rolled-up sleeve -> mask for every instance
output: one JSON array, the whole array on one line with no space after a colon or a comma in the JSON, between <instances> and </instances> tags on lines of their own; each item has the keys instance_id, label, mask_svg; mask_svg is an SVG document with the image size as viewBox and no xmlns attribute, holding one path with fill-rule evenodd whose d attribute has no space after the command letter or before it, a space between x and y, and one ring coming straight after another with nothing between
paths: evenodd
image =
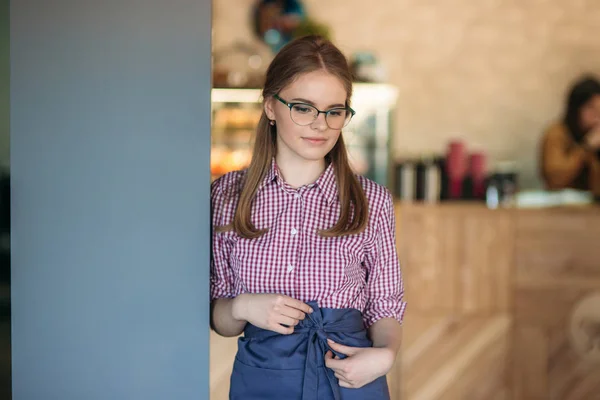
<instances>
[{"instance_id":1,"label":"rolled-up sleeve","mask_svg":"<svg viewBox=\"0 0 600 400\"><path fill-rule=\"evenodd\" d=\"M210 295L211 301L218 298L230 298L234 297L234 283L232 270L230 266L229 258L232 248L231 242L226 238L226 234L222 232L217 232L216 227L221 226L225 224L225 205L223 193L221 186L222 180L215 180L211 186L211 218L212 222L211 235L212 244L210 274Z\"/></svg>"},{"instance_id":2,"label":"rolled-up sleeve","mask_svg":"<svg viewBox=\"0 0 600 400\"><path fill-rule=\"evenodd\" d=\"M384 318L392 318L402 323L406 306L404 299L404 286L396 248L395 219L393 199L390 193L386 188L384 202L379 213L375 216L374 239L370 248L366 250L365 265L368 272L366 289L367 299L364 315L365 326L369 327L377 321Z\"/></svg>"}]
</instances>

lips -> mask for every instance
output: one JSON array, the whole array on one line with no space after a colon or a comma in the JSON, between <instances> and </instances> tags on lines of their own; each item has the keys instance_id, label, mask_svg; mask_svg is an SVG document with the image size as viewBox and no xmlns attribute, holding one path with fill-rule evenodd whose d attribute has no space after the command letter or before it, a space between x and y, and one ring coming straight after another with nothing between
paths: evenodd
<instances>
[{"instance_id":1,"label":"lips","mask_svg":"<svg viewBox=\"0 0 600 400\"><path fill-rule=\"evenodd\" d=\"M312 144L321 144L326 142L326 139L324 138L319 138L303 137L303 141L304 140Z\"/></svg>"}]
</instances>

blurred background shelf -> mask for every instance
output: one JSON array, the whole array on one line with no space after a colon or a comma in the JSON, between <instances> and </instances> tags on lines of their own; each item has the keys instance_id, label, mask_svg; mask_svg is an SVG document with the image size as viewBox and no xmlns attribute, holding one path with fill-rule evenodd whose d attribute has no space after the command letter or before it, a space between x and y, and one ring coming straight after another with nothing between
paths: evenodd
<instances>
[{"instance_id":1,"label":"blurred background shelf","mask_svg":"<svg viewBox=\"0 0 600 400\"><path fill-rule=\"evenodd\" d=\"M398 96L398 88L387 84L355 83L351 106L357 113L351 122L343 131L344 139L348 149L350 162L355 171L385 186L391 186L391 151L394 126L393 117ZM250 162L255 129L262 112L261 90L255 89L214 88L212 92L212 131L211 172L213 177L218 177L227 172L245 168Z\"/></svg>"}]
</instances>

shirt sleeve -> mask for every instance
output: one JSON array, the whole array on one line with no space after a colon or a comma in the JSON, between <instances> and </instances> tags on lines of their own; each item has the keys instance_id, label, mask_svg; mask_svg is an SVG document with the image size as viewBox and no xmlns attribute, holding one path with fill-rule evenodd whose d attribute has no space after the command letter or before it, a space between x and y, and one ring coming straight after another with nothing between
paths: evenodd
<instances>
[{"instance_id":1,"label":"shirt sleeve","mask_svg":"<svg viewBox=\"0 0 600 400\"><path fill-rule=\"evenodd\" d=\"M231 241L227 239L223 232L217 232L216 227L221 226L225 224L225 203L223 193L221 186L221 180L217 179L211 186L211 246L210 283L210 295L211 301L218 298L230 298L235 297L234 290L234 278L229 259L232 249Z\"/></svg>"},{"instance_id":2,"label":"shirt sleeve","mask_svg":"<svg viewBox=\"0 0 600 400\"><path fill-rule=\"evenodd\" d=\"M394 205L390 192L385 188L385 200L381 211L376 215L375 230L374 235L375 239L370 249L366 251L365 264L368 272L366 289L367 293L367 302L363 316L366 326L369 327L379 320L385 318L394 318L402 324L406 305L404 301L404 287L396 247L395 222Z\"/></svg>"}]
</instances>

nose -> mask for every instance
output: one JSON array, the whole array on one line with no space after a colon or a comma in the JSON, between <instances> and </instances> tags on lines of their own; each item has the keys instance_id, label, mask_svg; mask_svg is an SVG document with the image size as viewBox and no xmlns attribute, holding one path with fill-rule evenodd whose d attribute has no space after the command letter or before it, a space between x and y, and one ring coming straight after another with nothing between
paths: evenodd
<instances>
[{"instance_id":1,"label":"nose","mask_svg":"<svg viewBox=\"0 0 600 400\"><path fill-rule=\"evenodd\" d=\"M316 130L323 131L327 130L328 128L326 120L326 114L324 113L319 113L319 114L316 119L315 119L311 125L312 128Z\"/></svg>"}]
</instances>

